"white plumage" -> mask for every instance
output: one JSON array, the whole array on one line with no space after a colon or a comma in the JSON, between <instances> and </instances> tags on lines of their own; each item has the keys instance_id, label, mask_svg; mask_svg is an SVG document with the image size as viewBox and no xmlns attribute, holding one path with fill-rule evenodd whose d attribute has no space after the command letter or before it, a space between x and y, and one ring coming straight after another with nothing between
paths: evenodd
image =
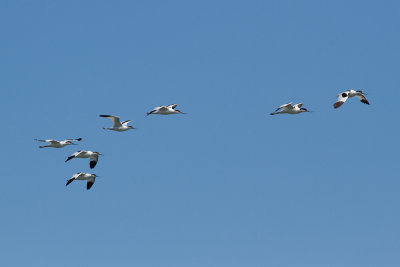
<instances>
[{"instance_id":1,"label":"white plumage","mask_svg":"<svg viewBox=\"0 0 400 267\"><path fill-rule=\"evenodd\" d=\"M90 168L94 168L96 165L98 161L99 155L102 155L98 152L86 151L77 151L67 158L66 162L74 158L90 158Z\"/></svg>"},{"instance_id":2,"label":"white plumage","mask_svg":"<svg viewBox=\"0 0 400 267\"><path fill-rule=\"evenodd\" d=\"M283 114L298 114L304 112L309 112L307 109L303 108L302 107L303 103L299 103L294 105L293 106L291 101L290 103L289 103L282 105L275 110L275 112L271 113L270 114L270 115Z\"/></svg>"},{"instance_id":3,"label":"white plumage","mask_svg":"<svg viewBox=\"0 0 400 267\"><path fill-rule=\"evenodd\" d=\"M337 102L335 102L333 106L336 110L338 108L345 103L348 98L355 97L359 98L362 103L370 105L369 101L366 98L364 94L361 90L356 91L354 90L348 90L344 92L343 92L338 95L337 96Z\"/></svg>"},{"instance_id":4,"label":"white plumage","mask_svg":"<svg viewBox=\"0 0 400 267\"><path fill-rule=\"evenodd\" d=\"M81 141L82 139L83 138L79 138L77 139L68 139L60 141L51 139L42 140L40 139L34 139L37 141L43 142L47 142L50 144L43 146L39 146L39 148L51 147L56 148L60 148L64 147L68 145L77 145L71 141Z\"/></svg>"},{"instance_id":5,"label":"white plumage","mask_svg":"<svg viewBox=\"0 0 400 267\"><path fill-rule=\"evenodd\" d=\"M120 119L118 116L108 115L99 115L99 117L109 118L113 123L113 126L109 128L102 127L104 128L102 129L106 129L120 132L125 131L132 129L136 129L134 127L130 126L127 124L133 120L127 120L122 122L121 124Z\"/></svg>"},{"instance_id":6,"label":"white plumage","mask_svg":"<svg viewBox=\"0 0 400 267\"><path fill-rule=\"evenodd\" d=\"M170 104L172 105L164 106L160 106L153 109L152 111L148 112L147 111L147 115L154 114L164 115L177 114L186 114L179 110L175 110L175 109L177 106L177 104Z\"/></svg>"},{"instance_id":7,"label":"white plumage","mask_svg":"<svg viewBox=\"0 0 400 267\"><path fill-rule=\"evenodd\" d=\"M95 181L96 177L100 177L95 174L85 173L75 173L71 178L67 180L66 186L67 186L72 182L75 180L86 180L87 182L87 190L89 190L91 188Z\"/></svg>"}]
</instances>

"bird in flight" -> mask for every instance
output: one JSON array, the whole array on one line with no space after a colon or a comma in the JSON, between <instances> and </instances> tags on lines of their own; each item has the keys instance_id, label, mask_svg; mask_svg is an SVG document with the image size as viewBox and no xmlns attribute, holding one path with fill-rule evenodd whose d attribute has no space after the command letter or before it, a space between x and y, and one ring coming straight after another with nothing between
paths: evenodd
<instances>
[{"instance_id":1,"label":"bird in flight","mask_svg":"<svg viewBox=\"0 0 400 267\"><path fill-rule=\"evenodd\" d=\"M270 115L283 114L298 114L304 112L311 112L306 109L307 108L302 108L303 103L299 103L294 105L293 106L291 101L290 103L289 103L282 105L275 110L275 112L271 113L270 114Z\"/></svg>"},{"instance_id":2,"label":"bird in flight","mask_svg":"<svg viewBox=\"0 0 400 267\"><path fill-rule=\"evenodd\" d=\"M72 182L75 180L87 180L87 190L89 190L91 188L95 181L96 177L100 177L95 174L85 173L75 173L71 178L67 180L66 186L67 186Z\"/></svg>"},{"instance_id":3,"label":"bird in flight","mask_svg":"<svg viewBox=\"0 0 400 267\"><path fill-rule=\"evenodd\" d=\"M103 129L106 129L120 132L125 131L132 129L137 129L131 126L127 126L129 125L127 124L133 120L127 120L122 122L121 124L120 119L118 116L108 115L99 115L99 117L109 118L113 123L113 125L111 128L107 128L103 127Z\"/></svg>"},{"instance_id":4,"label":"bird in flight","mask_svg":"<svg viewBox=\"0 0 400 267\"><path fill-rule=\"evenodd\" d=\"M343 92L338 95L337 96L337 102L335 102L333 106L335 110L336 109L343 105L346 101L348 98L355 97L359 98L362 103L370 105L369 101L366 99L365 94L360 90L354 91L356 90L348 90L344 92Z\"/></svg>"},{"instance_id":5,"label":"bird in flight","mask_svg":"<svg viewBox=\"0 0 400 267\"><path fill-rule=\"evenodd\" d=\"M179 110L175 110L175 109L177 106L177 104L171 104L173 105L164 106L160 106L153 109L152 111L148 112L147 111L147 115L154 114L164 115L177 114L186 114Z\"/></svg>"},{"instance_id":6,"label":"bird in flight","mask_svg":"<svg viewBox=\"0 0 400 267\"><path fill-rule=\"evenodd\" d=\"M60 141L55 140L51 139L42 140L38 139L34 139L37 141L43 142L47 142L50 144L43 146L39 146L39 148L51 147L56 148L60 148L64 147L68 145L77 145L71 141L81 141L82 139L83 138L78 138L76 139L68 139Z\"/></svg>"},{"instance_id":7,"label":"bird in flight","mask_svg":"<svg viewBox=\"0 0 400 267\"><path fill-rule=\"evenodd\" d=\"M98 161L99 155L103 155L98 152L86 151L77 151L67 158L65 162L66 162L74 158L90 158L90 165L89 163L90 168L94 168L96 165Z\"/></svg>"}]
</instances>

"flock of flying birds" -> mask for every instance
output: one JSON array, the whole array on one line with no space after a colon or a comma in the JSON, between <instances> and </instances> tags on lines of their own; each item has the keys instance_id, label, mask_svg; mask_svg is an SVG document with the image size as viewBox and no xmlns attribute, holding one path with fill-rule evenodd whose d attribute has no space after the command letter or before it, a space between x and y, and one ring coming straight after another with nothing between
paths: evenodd
<instances>
[{"instance_id":1,"label":"flock of flying birds","mask_svg":"<svg viewBox=\"0 0 400 267\"><path fill-rule=\"evenodd\" d=\"M343 105L348 98L355 97L359 98L362 103L366 104L370 104L361 90L356 91L354 90L348 90L337 95L338 99L333 106L336 109ZM121 132L136 128L128 125L132 120L128 120L121 122L119 116L107 115L99 115L99 117L109 118L112 122L114 126L107 128L103 126L103 129ZM302 108L303 103L292 105L292 103L287 103L279 107L272 113L269 115L284 114L298 114L304 112L309 112L306 108ZM85 151L78 151L70 155L66 160L66 162L74 158L90 158L89 165L92 170L95 167L101 154L99 152ZM95 174L78 172L69 179L67 179L66 186L75 180L87 180L87 191L91 188L98 176ZM50 147L57 148L62 148L69 145L77 145L72 141L82 141L81 137L76 139L68 139L60 141L49 139L45 140L35 139L35 140L49 143L46 145L38 147L40 148ZM173 104L166 106L160 106L147 113L147 115L156 114L161 115L182 114L186 114L176 109L177 104Z\"/></svg>"}]
</instances>

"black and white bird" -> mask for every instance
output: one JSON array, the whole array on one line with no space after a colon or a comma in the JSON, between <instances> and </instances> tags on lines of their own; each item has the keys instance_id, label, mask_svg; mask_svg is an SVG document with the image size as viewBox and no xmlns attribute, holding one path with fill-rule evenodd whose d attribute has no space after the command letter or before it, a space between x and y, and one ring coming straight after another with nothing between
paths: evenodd
<instances>
[{"instance_id":1,"label":"black and white bird","mask_svg":"<svg viewBox=\"0 0 400 267\"><path fill-rule=\"evenodd\" d=\"M362 103L370 105L369 101L366 99L365 94L361 90L357 90L357 91L351 89L341 93L342 94L337 95L337 102L335 102L333 106L335 110L336 109L343 105L346 101L348 98L355 97L359 98Z\"/></svg>"},{"instance_id":2,"label":"black and white bird","mask_svg":"<svg viewBox=\"0 0 400 267\"><path fill-rule=\"evenodd\" d=\"M90 158L90 168L94 168L96 165L98 161L99 155L103 155L98 152L86 151L77 151L67 158L65 162L66 162L74 158Z\"/></svg>"},{"instance_id":3,"label":"black and white bird","mask_svg":"<svg viewBox=\"0 0 400 267\"><path fill-rule=\"evenodd\" d=\"M122 122L121 124L120 119L118 116L108 115L99 115L99 117L109 118L113 123L113 125L111 128L107 128L103 127L103 129L111 130L120 132L125 131L132 129L136 129L134 127L130 126L127 124L133 120L127 120Z\"/></svg>"},{"instance_id":4,"label":"black and white bird","mask_svg":"<svg viewBox=\"0 0 400 267\"><path fill-rule=\"evenodd\" d=\"M87 180L87 190L89 190L91 188L95 181L96 177L100 177L95 174L85 173L75 173L71 178L67 180L66 186L67 186L72 182L75 180Z\"/></svg>"},{"instance_id":5,"label":"black and white bird","mask_svg":"<svg viewBox=\"0 0 400 267\"><path fill-rule=\"evenodd\" d=\"M60 141L55 140L51 139L42 140L38 139L34 139L37 141L43 142L47 142L50 144L43 146L39 146L39 148L51 147L56 148L60 148L64 147L68 145L77 145L71 141L81 141L82 139L83 138L78 138L76 139L68 139Z\"/></svg>"},{"instance_id":6,"label":"black and white bird","mask_svg":"<svg viewBox=\"0 0 400 267\"><path fill-rule=\"evenodd\" d=\"M175 109L177 106L177 104L170 104L172 105L164 106L160 106L153 109L152 111L148 112L147 111L147 115L154 114L164 115L177 114L186 114L179 110L175 110Z\"/></svg>"},{"instance_id":7,"label":"black and white bird","mask_svg":"<svg viewBox=\"0 0 400 267\"><path fill-rule=\"evenodd\" d=\"M289 103L282 105L275 110L275 112L271 113L270 114L270 115L283 114L298 114L304 112L311 112L306 109L307 108L302 108L303 103L299 103L294 105L293 106L291 101L290 103Z\"/></svg>"}]
</instances>

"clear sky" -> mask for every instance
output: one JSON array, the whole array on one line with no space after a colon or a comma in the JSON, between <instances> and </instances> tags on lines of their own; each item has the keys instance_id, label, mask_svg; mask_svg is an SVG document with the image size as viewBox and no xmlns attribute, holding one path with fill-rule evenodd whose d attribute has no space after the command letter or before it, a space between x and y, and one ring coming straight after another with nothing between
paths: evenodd
<instances>
[{"instance_id":1,"label":"clear sky","mask_svg":"<svg viewBox=\"0 0 400 267\"><path fill-rule=\"evenodd\" d=\"M3 115L0 192L0 237L0 266L196 266L234 267L243 266L400 266L399 119L400 1L181 1L0 1L0 86L1 90L0 109ZM368 92L369 107L352 98L336 111L332 106L338 93L351 88ZM111 122L98 114L118 115L123 120L132 119L136 130L121 133L102 130ZM79 145L56 149L39 149L35 139L59 139L83 137ZM85 149L104 153L95 169L89 169L88 160L75 159L65 163L65 159L75 151ZM296 115L269 116L277 106L293 101L315 112ZM101 176L88 192L84 182L76 181L66 187L65 181L77 172L92 172ZM154 106L174 104L188 115L145 116Z\"/></svg>"}]
</instances>

